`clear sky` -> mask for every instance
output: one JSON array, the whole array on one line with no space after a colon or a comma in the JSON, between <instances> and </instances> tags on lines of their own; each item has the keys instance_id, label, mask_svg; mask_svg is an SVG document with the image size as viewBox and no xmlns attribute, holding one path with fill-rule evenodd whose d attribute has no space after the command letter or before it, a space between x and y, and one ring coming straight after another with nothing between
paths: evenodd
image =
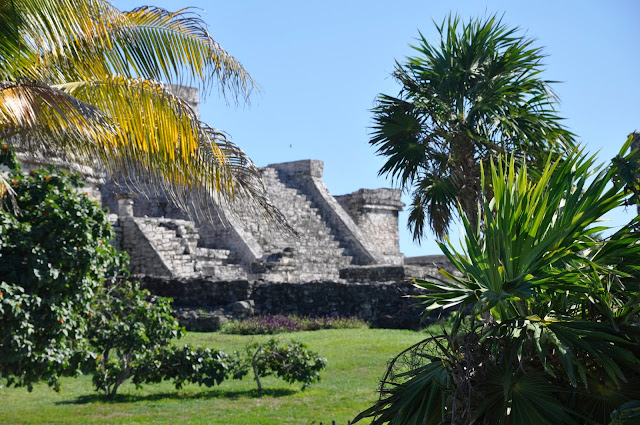
<instances>
[{"instance_id":1,"label":"clear sky","mask_svg":"<svg viewBox=\"0 0 640 425\"><path fill-rule=\"evenodd\" d=\"M566 125L592 153L597 153L601 161L609 161L617 152L629 133L640 128L640 0L569 1L413 0L242 1L165 0L131 1L113 1L122 11L148 3L174 11L189 6L198 7L214 39L243 64L260 86L260 92L252 96L250 105L228 105L214 93L206 98L200 109L202 119L210 125L228 132L234 142L244 149L258 166L304 159L324 160L324 181L332 194L339 195L365 188L391 187L391 182L376 174L384 161L375 155L375 149L368 144L373 106L378 93L396 95L399 88L390 76L396 61L412 54L410 47L420 30L430 42L437 40L433 21L440 23L450 11L466 19L498 13L508 26L517 26L547 53L545 79L562 81L553 87L561 100L558 113L566 119ZM400 213L401 251L409 256L441 253L430 234L420 247L413 243L406 227L406 213ZM631 212L619 211L611 216L611 225L622 225L632 217Z\"/></svg>"}]
</instances>

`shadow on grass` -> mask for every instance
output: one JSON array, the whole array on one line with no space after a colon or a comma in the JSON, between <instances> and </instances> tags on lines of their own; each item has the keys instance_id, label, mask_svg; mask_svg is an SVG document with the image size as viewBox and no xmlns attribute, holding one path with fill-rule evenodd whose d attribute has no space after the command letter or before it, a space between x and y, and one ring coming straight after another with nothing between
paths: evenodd
<instances>
[{"instance_id":1,"label":"shadow on grass","mask_svg":"<svg viewBox=\"0 0 640 425\"><path fill-rule=\"evenodd\" d=\"M254 398L259 398L257 389L245 390L231 390L209 389L207 390L186 394L178 390L170 392L140 395L134 394L117 394L112 398L108 398L100 394L85 395L80 396L73 400L67 400L56 402L56 404L87 404L99 402L106 403L132 403L144 401L171 400L171 399L180 400L213 399L217 398L236 399L243 397ZM290 389L280 388L278 389L263 389L263 393L262 397L272 397L277 398L292 395L298 391Z\"/></svg>"}]
</instances>

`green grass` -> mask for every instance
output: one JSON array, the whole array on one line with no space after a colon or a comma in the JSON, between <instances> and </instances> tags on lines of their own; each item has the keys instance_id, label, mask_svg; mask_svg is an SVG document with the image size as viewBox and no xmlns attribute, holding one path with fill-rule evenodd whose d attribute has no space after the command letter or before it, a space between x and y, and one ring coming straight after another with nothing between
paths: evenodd
<instances>
[{"instance_id":1,"label":"green grass","mask_svg":"<svg viewBox=\"0 0 640 425\"><path fill-rule=\"evenodd\" d=\"M61 393L56 393L44 384L36 386L31 394L24 388L0 388L0 424L232 424L331 424L332 419L339 425L344 425L376 400L375 390L389 360L403 349L424 338L426 334L408 331L376 329L340 329L280 334L281 338L293 338L306 344L328 360L327 370L322 373L322 381L303 391L296 385L290 385L272 377L264 379L265 395L259 398L253 380L247 377L241 381L224 381L221 386L209 388L190 385L178 391L169 382L155 385L148 385L137 391L133 385L125 384L114 401L104 401L92 388L90 377L85 376L74 379L64 379ZM246 336L215 333L191 333L178 342L213 347L228 352L242 349L247 343L269 339L267 335Z\"/></svg>"}]
</instances>

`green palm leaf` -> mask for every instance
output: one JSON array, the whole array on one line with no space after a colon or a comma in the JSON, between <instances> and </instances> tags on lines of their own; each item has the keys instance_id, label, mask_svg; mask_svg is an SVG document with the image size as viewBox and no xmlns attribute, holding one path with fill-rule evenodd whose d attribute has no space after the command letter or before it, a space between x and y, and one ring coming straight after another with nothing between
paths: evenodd
<instances>
[{"instance_id":1,"label":"green palm leaf","mask_svg":"<svg viewBox=\"0 0 640 425\"><path fill-rule=\"evenodd\" d=\"M428 291L416 297L428 313L437 309L456 310L451 333L422 357L433 363L416 364L403 374L393 374L393 361L387 375L394 377L376 405L362 414L378 418L380 423L403 423L440 414L440 410L424 410L427 391L446 378L426 374L425 365L446 375L448 386L439 386L448 415L439 416L454 423L514 424L562 423L606 424L610 417L618 424L628 412L628 422L635 419L632 403L629 412L619 407L640 398L640 235L637 231L638 218L603 240L598 234L607 228L599 223L603 215L625 203L626 194L621 184L618 167L603 168L594 165L594 159L576 149L563 158L550 155L539 171L531 172L528 163L519 164L513 156L490 161L482 181L483 194L478 226L473 226L461 210L465 231L462 249L455 249L450 242L440 246L458 273L441 271L441 275L414 281L417 286ZM629 159L631 136L620 152L620 162Z\"/></svg>"},{"instance_id":2,"label":"green palm leaf","mask_svg":"<svg viewBox=\"0 0 640 425\"><path fill-rule=\"evenodd\" d=\"M480 180L482 176L478 163L498 154L511 152L519 158L540 163L552 148L563 150L573 148L573 135L564 128L555 112L556 97L551 89L552 82L541 79L543 54L540 48L533 47L533 41L521 36L517 28L508 28L497 16L463 22L456 16L450 16L436 27L439 42L430 43L422 33L414 47L415 55L396 65L393 75L402 87L397 97L381 94L374 110L371 144L377 147L377 153L387 158L379 173L389 175L407 189L414 190L410 226L418 240L425 235L424 222L428 222L437 237L443 239L459 204L473 227L477 224L475 214L480 197ZM430 181L433 176L445 176L452 186L445 202L428 191L433 187ZM456 202L449 201L452 195Z\"/></svg>"}]
</instances>

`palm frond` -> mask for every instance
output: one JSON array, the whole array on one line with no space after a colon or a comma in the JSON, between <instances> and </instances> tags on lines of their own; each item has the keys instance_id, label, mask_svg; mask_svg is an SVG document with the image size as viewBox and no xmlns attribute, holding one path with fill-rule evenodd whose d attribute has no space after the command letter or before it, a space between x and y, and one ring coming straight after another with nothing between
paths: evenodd
<instances>
[{"instance_id":1,"label":"palm frond","mask_svg":"<svg viewBox=\"0 0 640 425\"><path fill-rule=\"evenodd\" d=\"M475 420L482 418L482 423L489 424L532 425L553 423L558 424L578 424L579 422L568 412L572 411L564 405L554 394L557 388L549 382L548 377L539 372L525 373L506 368L490 367L485 374L486 380L481 385L479 390L486 398L479 400L474 415Z\"/></svg>"},{"instance_id":2,"label":"palm frond","mask_svg":"<svg viewBox=\"0 0 640 425\"><path fill-rule=\"evenodd\" d=\"M456 15L450 15L441 23L436 25L438 41L430 42L421 32L413 49L415 54L396 64L393 76L402 85L398 97L381 94L374 110L371 144L377 147L377 154L388 158L379 172L390 176L405 188L417 185L422 174L437 169L455 184L457 201L448 207L449 214L442 214L442 208L435 206L433 213L424 207L418 208L409 226L414 230L414 239L421 239L428 221L439 240L446 229L459 204L473 227L477 225L474 214L480 199L480 171L477 162L508 153L535 163L545 159L551 149L561 154L574 148L574 135L565 128L555 109L557 99L551 88L553 82L541 78L544 55L541 48L533 46L533 40L520 35L519 29L507 27L498 16L464 22Z\"/></svg>"},{"instance_id":3,"label":"palm frond","mask_svg":"<svg viewBox=\"0 0 640 425\"><path fill-rule=\"evenodd\" d=\"M204 22L198 15L191 13L189 9L183 9L177 12L170 12L161 8L145 6L124 14L131 24L128 29L126 38L119 41L119 46L125 55L130 55L130 62L135 62L139 75L162 81L175 81L186 69L191 75L191 79L185 83L190 84L196 81L218 82L223 93L230 91L235 94L242 93L246 99L256 84L240 63L224 50L210 35ZM147 50L142 52L137 48L140 38L147 42ZM205 91L210 86L204 85Z\"/></svg>"},{"instance_id":4,"label":"palm frond","mask_svg":"<svg viewBox=\"0 0 640 425\"><path fill-rule=\"evenodd\" d=\"M0 80L31 79L49 83L60 80L59 69L55 64L70 63L72 58L81 58L83 53L113 49L112 28L123 26L122 13L108 2L101 0L84 0L79 2L70 0L13 0L1 2L0 11L0 24L13 37L0 43L2 67Z\"/></svg>"},{"instance_id":5,"label":"palm frond","mask_svg":"<svg viewBox=\"0 0 640 425\"><path fill-rule=\"evenodd\" d=\"M58 147L67 146L71 141L70 152L80 146L111 137L115 134L115 129L112 123L102 110L92 105L75 98L60 90L37 82L0 82L0 137L6 138L21 134L33 139L42 138L51 142L52 146Z\"/></svg>"},{"instance_id":6,"label":"palm frond","mask_svg":"<svg viewBox=\"0 0 640 425\"><path fill-rule=\"evenodd\" d=\"M62 84L57 87L83 101L96 106L108 116L118 130L117 134L101 144L96 143L66 154L71 158L78 161L98 160L112 176L123 179L134 187L155 190L159 187L178 205L185 211L206 212L211 201L227 206L239 198L262 206L260 210L280 224L285 220L268 199L258 169L243 151L229 141L224 134L199 121L191 107L183 100L175 96L161 84L144 80L132 80L114 76L103 80Z\"/></svg>"},{"instance_id":7,"label":"palm frond","mask_svg":"<svg viewBox=\"0 0 640 425\"><path fill-rule=\"evenodd\" d=\"M199 16L188 9L172 12L160 8L145 6L126 12L121 12L106 1L94 0L81 2L36 0L16 0L13 10L7 10L8 21L7 25L14 28L19 36L29 41L19 47L28 52L32 63L22 70L25 77L34 78L49 82L69 82L94 78L102 78L114 74L134 79L139 78L188 85L197 84L206 95L216 83L222 93L241 94L246 100L256 84L244 68L211 37L204 22ZM16 77L16 70L12 70L4 80Z\"/></svg>"},{"instance_id":8,"label":"palm frond","mask_svg":"<svg viewBox=\"0 0 640 425\"><path fill-rule=\"evenodd\" d=\"M217 85L222 93L247 98L256 84L240 64L211 38L204 22L190 9L171 12L156 7L143 7L123 13L105 0L13 0L0 2L0 28L6 36L0 43L0 136L27 153L54 153L70 160L101 166L117 180L122 179L134 187L164 192L183 210L198 213L207 211L211 203L228 204L242 198L279 223L284 224L284 218L269 201L258 170L240 149L229 141L225 134L201 123L187 104L174 97L157 82L197 84L206 93Z\"/></svg>"},{"instance_id":9,"label":"palm frond","mask_svg":"<svg viewBox=\"0 0 640 425\"><path fill-rule=\"evenodd\" d=\"M395 425L438 425L450 413L446 410L448 394L452 391L450 376L444 362L427 354L431 347L441 336L435 336L422 341L408 348L395 357L390 363L381 384L380 399L375 405L359 414L351 423L355 423L367 418L372 418L371 424L376 425L386 424Z\"/></svg>"}]
</instances>

